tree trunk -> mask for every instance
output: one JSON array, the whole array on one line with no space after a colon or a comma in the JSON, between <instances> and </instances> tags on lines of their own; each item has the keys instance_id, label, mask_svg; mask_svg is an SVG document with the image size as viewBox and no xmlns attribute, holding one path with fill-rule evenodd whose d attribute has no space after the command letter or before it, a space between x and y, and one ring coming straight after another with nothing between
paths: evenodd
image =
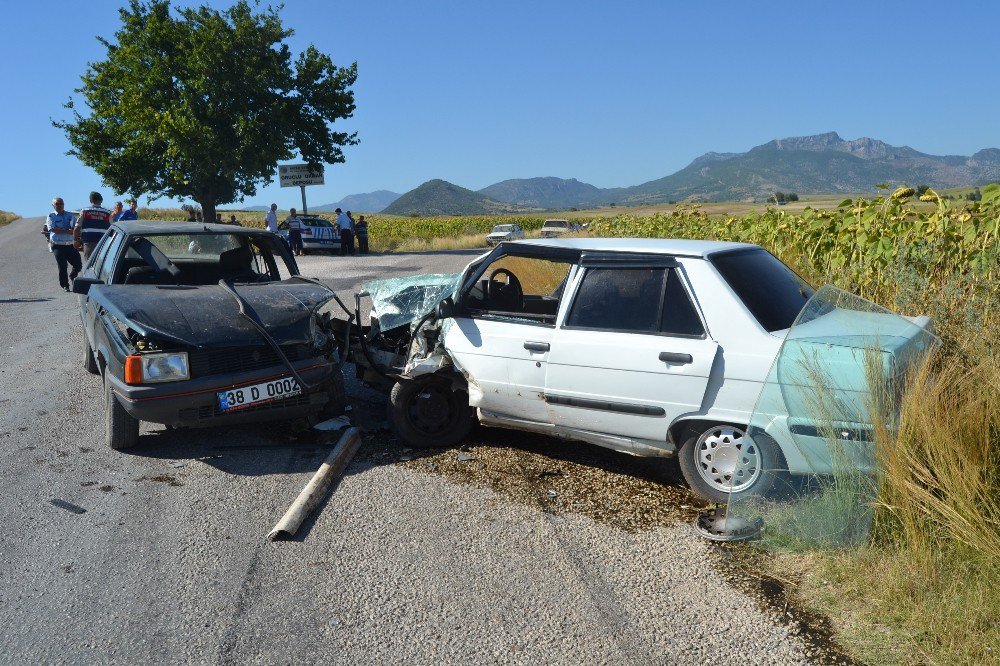
<instances>
[{"instance_id":1,"label":"tree trunk","mask_svg":"<svg viewBox=\"0 0 1000 666\"><path fill-rule=\"evenodd\" d=\"M205 195L197 201L201 206L204 223L215 223L216 219L216 209L214 196L209 195Z\"/></svg>"}]
</instances>

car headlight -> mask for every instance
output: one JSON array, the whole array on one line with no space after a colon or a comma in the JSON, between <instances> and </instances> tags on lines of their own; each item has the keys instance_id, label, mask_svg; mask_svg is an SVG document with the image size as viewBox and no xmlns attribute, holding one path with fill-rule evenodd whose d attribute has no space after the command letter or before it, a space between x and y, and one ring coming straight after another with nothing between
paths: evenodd
<instances>
[{"instance_id":1,"label":"car headlight","mask_svg":"<svg viewBox=\"0 0 1000 666\"><path fill-rule=\"evenodd\" d=\"M125 381L129 384L156 383L186 380L190 378L188 355L186 352L164 353L133 355L126 358Z\"/></svg>"}]
</instances>

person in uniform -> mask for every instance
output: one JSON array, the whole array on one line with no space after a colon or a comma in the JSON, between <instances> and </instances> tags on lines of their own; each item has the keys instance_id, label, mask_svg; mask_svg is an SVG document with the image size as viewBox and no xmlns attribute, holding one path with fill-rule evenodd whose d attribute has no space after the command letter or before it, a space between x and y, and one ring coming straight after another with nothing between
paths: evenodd
<instances>
[{"instance_id":1,"label":"person in uniform","mask_svg":"<svg viewBox=\"0 0 1000 666\"><path fill-rule=\"evenodd\" d=\"M89 199L91 205L83 209L79 213L78 222L74 231L74 238L79 246L82 242L83 260L89 259L90 255L111 224L112 212L101 206L103 198L99 192L91 192Z\"/></svg>"},{"instance_id":2,"label":"person in uniform","mask_svg":"<svg viewBox=\"0 0 1000 666\"><path fill-rule=\"evenodd\" d=\"M287 225L289 233L289 244L292 251L296 256L302 256L303 246L301 233L302 227L302 221L296 214L296 209L291 207L289 217L284 221Z\"/></svg>"},{"instance_id":3,"label":"person in uniform","mask_svg":"<svg viewBox=\"0 0 1000 666\"><path fill-rule=\"evenodd\" d=\"M49 241L58 266L59 285L66 291L71 291L70 281L76 278L82 267L81 257L75 246L74 232L77 227L75 218L73 214L65 211L63 198L57 197L52 200L53 212L48 214L42 232L49 232ZM71 265L73 269L67 276L67 265Z\"/></svg>"}]
</instances>

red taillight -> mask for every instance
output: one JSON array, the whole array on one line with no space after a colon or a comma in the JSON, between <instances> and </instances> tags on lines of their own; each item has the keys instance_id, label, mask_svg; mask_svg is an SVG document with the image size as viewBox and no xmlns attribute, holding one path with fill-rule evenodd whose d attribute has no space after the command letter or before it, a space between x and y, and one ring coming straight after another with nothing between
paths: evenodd
<instances>
[{"instance_id":1,"label":"red taillight","mask_svg":"<svg viewBox=\"0 0 1000 666\"><path fill-rule=\"evenodd\" d=\"M126 384L143 384L143 379L142 370L141 357L137 355L130 355L125 358L124 379Z\"/></svg>"}]
</instances>

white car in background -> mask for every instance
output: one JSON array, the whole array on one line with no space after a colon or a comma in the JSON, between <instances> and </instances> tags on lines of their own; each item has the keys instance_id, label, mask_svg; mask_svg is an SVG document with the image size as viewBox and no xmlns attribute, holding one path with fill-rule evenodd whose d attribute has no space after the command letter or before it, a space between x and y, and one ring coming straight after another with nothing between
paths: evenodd
<instances>
[{"instance_id":1,"label":"white car in background","mask_svg":"<svg viewBox=\"0 0 1000 666\"><path fill-rule=\"evenodd\" d=\"M540 237L547 238L558 237L565 234L578 232L582 229L582 225L578 223L562 219L550 219L544 221L543 225L540 231Z\"/></svg>"},{"instance_id":2,"label":"white car in background","mask_svg":"<svg viewBox=\"0 0 1000 666\"><path fill-rule=\"evenodd\" d=\"M302 223L302 229L301 234L304 252L313 250L340 251L340 236L338 227L327 219L317 216L300 216ZM288 226L286 220L278 224L278 233L288 242Z\"/></svg>"},{"instance_id":3,"label":"white car in background","mask_svg":"<svg viewBox=\"0 0 1000 666\"><path fill-rule=\"evenodd\" d=\"M487 245L494 246L502 242L524 239L524 233L521 227L516 224L502 224L494 226L486 238Z\"/></svg>"}]
</instances>

